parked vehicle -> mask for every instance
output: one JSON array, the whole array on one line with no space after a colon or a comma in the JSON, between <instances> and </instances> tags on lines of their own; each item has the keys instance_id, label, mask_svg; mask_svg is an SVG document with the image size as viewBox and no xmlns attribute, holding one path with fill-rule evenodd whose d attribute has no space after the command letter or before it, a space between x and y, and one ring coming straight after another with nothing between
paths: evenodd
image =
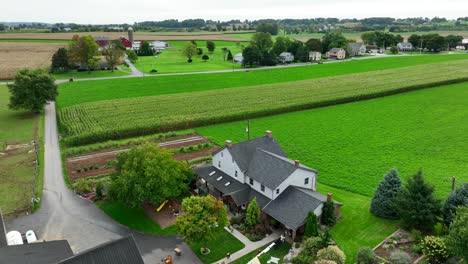
<instances>
[{"instance_id":1,"label":"parked vehicle","mask_svg":"<svg viewBox=\"0 0 468 264\"><path fill-rule=\"evenodd\" d=\"M37 241L37 238L33 230L28 230L26 233L26 237L27 243L33 243Z\"/></svg>"},{"instance_id":2,"label":"parked vehicle","mask_svg":"<svg viewBox=\"0 0 468 264\"><path fill-rule=\"evenodd\" d=\"M10 231L9 233L8 231L6 238L7 236L7 243L9 246L16 245L20 245L24 244L23 241L21 233L17 231Z\"/></svg>"}]
</instances>

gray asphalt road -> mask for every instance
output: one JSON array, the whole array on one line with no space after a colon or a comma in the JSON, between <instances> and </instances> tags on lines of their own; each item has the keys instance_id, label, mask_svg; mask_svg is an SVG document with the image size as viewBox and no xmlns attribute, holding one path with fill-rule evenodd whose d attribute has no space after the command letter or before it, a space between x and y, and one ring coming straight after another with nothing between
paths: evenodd
<instances>
[{"instance_id":1,"label":"gray asphalt road","mask_svg":"<svg viewBox=\"0 0 468 264\"><path fill-rule=\"evenodd\" d=\"M73 251L77 253L96 246L105 242L116 239L129 234L133 234L141 251L146 263L159 263L163 257L173 253L173 248L178 247L183 250L183 255L176 258L176 263L201 263L193 252L178 237L161 237L143 234L132 231L122 226L109 217L92 203L76 195L70 190L66 186L63 178L56 120L55 103L50 103L45 110L45 160L44 189L41 209L37 213L15 219L6 223L7 230L17 230L23 233L31 229L35 231L39 240L49 240L67 239Z\"/></svg>"}]
</instances>

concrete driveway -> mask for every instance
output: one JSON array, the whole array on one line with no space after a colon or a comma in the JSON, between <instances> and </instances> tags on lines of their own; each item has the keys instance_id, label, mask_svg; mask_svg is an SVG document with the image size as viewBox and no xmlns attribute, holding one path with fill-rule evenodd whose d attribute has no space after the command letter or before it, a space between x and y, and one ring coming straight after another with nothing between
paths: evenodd
<instances>
[{"instance_id":1,"label":"concrete driveway","mask_svg":"<svg viewBox=\"0 0 468 264\"><path fill-rule=\"evenodd\" d=\"M53 102L46 106L45 111L45 158L44 189L41 209L37 213L12 220L6 223L7 230L17 230L23 233L31 229L35 231L39 240L49 240L67 239L74 253L80 252L106 242L128 235L133 234L146 263L159 263L164 256L173 255L173 249L178 246L183 252L182 256L175 258L175 263L192 264L201 262L185 243L179 237L162 237L143 234L130 230L114 221L92 203L76 195L66 187L63 176L58 138L55 106Z\"/></svg>"}]
</instances>

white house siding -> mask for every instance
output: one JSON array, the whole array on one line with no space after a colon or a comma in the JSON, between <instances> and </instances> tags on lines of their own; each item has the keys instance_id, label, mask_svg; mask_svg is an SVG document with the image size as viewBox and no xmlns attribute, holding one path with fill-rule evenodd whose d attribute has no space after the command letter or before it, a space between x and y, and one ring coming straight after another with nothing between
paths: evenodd
<instances>
[{"instance_id":1,"label":"white house siding","mask_svg":"<svg viewBox=\"0 0 468 264\"><path fill-rule=\"evenodd\" d=\"M299 168L295 171L287 178L281 183L277 189L279 189L279 194L276 194L276 190L274 191L274 195L272 199L276 199L287 187L291 185L294 186L301 187L309 189L316 190L316 173L306 170ZM304 182L306 178L309 178L309 183L305 186Z\"/></svg>"},{"instance_id":2,"label":"white house siding","mask_svg":"<svg viewBox=\"0 0 468 264\"><path fill-rule=\"evenodd\" d=\"M262 194L271 199L273 199L273 190L265 186L265 191L262 191L261 188L261 183L255 180L253 181L253 185L250 185L250 179L247 174L245 177L246 182L250 187L254 189L258 192Z\"/></svg>"},{"instance_id":3,"label":"white house siding","mask_svg":"<svg viewBox=\"0 0 468 264\"><path fill-rule=\"evenodd\" d=\"M314 214L318 217L320 217L322 213L323 204L321 204L314 210Z\"/></svg>"},{"instance_id":4,"label":"white house siding","mask_svg":"<svg viewBox=\"0 0 468 264\"><path fill-rule=\"evenodd\" d=\"M245 180L243 172L240 169L235 161L233 163L233 159L232 156L229 151L225 148L219 152L214 155L213 158L212 165L229 175L234 179L235 179L242 183L245 183ZM237 171L237 177L235 177L235 171ZM218 166L220 161L221 167Z\"/></svg>"}]
</instances>

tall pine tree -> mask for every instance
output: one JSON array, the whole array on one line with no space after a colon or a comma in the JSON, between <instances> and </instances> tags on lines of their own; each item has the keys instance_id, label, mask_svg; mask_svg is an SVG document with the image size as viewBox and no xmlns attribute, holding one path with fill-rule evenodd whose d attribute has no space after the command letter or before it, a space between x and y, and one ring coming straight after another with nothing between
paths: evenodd
<instances>
[{"instance_id":1,"label":"tall pine tree","mask_svg":"<svg viewBox=\"0 0 468 264\"><path fill-rule=\"evenodd\" d=\"M323 206L322 210L322 214L321 218L322 224L323 224L330 227L334 225L336 223L337 219L336 215L335 208L333 201L327 201Z\"/></svg>"},{"instance_id":2,"label":"tall pine tree","mask_svg":"<svg viewBox=\"0 0 468 264\"><path fill-rule=\"evenodd\" d=\"M376 190L370 206L370 212L375 215L379 217L390 219L398 219L398 213L394 203L397 195L401 187L402 182L396 169L392 169L389 173L386 174L384 178L379 184Z\"/></svg>"},{"instance_id":3,"label":"tall pine tree","mask_svg":"<svg viewBox=\"0 0 468 264\"><path fill-rule=\"evenodd\" d=\"M259 223L260 223L260 219L261 211L257 204L256 198L254 198L249 204L246 213L246 222L248 226L253 227Z\"/></svg>"},{"instance_id":4,"label":"tall pine tree","mask_svg":"<svg viewBox=\"0 0 468 264\"><path fill-rule=\"evenodd\" d=\"M418 173L409 179L405 185L400 191L397 196L396 203L397 209L402 220L402 223L405 228L412 229L416 229L424 232L428 232L432 231L437 221L437 217L441 212L441 202L434 196L434 187L424 181L422 171L419 171Z\"/></svg>"},{"instance_id":5,"label":"tall pine tree","mask_svg":"<svg viewBox=\"0 0 468 264\"><path fill-rule=\"evenodd\" d=\"M312 212L309 212L307 218L304 235L306 237L318 236L318 226L317 219L316 215Z\"/></svg>"},{"instance_id":6,"label":"tall pine tree","mask_svg":"<svg viewBox=\"0 0 468 264\"><path fill-rule=\"evenodd\" d=\"M444 225L449 226L453 220L454 216L456 215L456 211L458 206L468 206L468 183L465 183L460 186L453 192L449 195L444 205L443 211Z\"/></svg>"}]
</instances>

